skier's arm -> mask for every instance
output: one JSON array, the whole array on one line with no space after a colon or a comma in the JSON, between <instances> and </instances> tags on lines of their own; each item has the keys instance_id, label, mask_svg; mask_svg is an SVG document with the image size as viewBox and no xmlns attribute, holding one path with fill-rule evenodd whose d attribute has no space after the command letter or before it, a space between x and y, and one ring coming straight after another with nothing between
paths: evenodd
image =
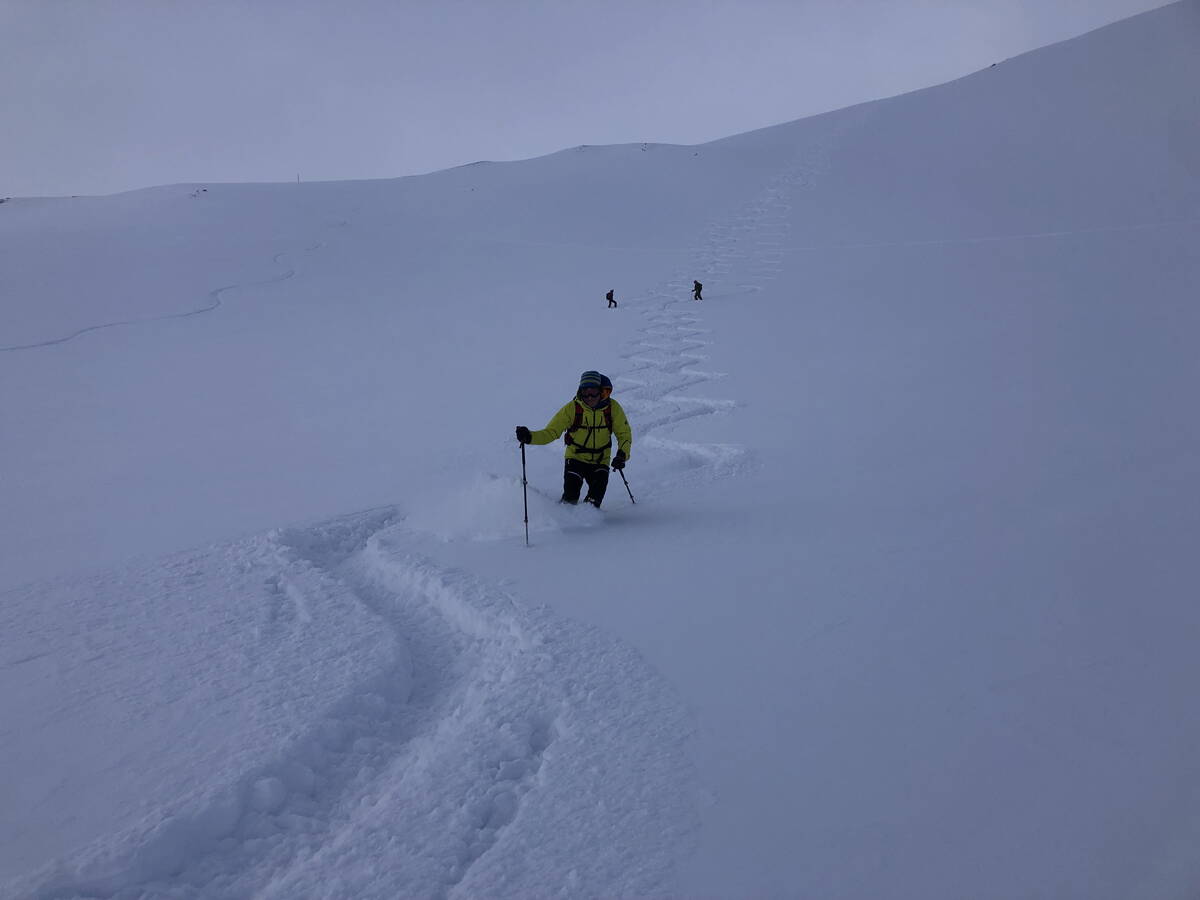
<instances>
[{"instance_id":1,"label":"skier's arm","mask_svg":"<svg viewBox=\"0 0 1200 900\"><path fill-rule=\"evenodd\" d=\"M613 415L613 431L618 441L618 451L623 453L626 460L630 457L632 440L631 428L622 407L614 402L612 407Z\"/></svg>"},{"instance_id":2,"label":"skier's arm","mask_svg":"<svg viewBox=\"0 0 1200 900\"><path fill-rule=\"evenodd\" d=\"M560 409L551 419L543 429L531 432L531 443L537 445L548 444L558 439L561 435L574 421L574 400Z\"/></svg>"}]
</instances>

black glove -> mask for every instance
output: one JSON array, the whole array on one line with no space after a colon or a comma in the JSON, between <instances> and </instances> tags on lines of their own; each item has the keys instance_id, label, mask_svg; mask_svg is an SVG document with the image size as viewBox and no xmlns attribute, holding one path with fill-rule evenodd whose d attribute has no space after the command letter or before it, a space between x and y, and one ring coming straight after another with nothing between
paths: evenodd
<instances>
[{"instance_id":1,"label":"black glove","mask_svg":"<svg viewBox=\"0 0 1200 900\"><path fill-rule=\"evenodd\" d=\"M621 470L625 467L626 457L623 450L618 450L612 460L612 469Z\"/></svg>"},{"instance_id":2,"label":"black glove","mask_svg":"<svg viewBox=\"0 0 1200 900\"><path fill-rule=\"evenodd\" d=\"M523 444L528 444L532 442L532 438L530 430L525 426L516 426L515 433L518 441Z\"/></svg>"}]
</instances>

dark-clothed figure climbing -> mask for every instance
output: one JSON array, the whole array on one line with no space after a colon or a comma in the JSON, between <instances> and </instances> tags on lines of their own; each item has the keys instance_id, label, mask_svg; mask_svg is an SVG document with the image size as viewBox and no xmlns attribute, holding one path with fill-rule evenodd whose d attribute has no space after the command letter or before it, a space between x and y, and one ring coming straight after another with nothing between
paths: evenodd
<instances>
[{"instance_id":1,"label":"dark-clothed figure climbing","mask_svg":"<svg viewBox=\"0 0 1200 900\"><path fill-rule=\"evenodd\" d=\"M703 288L702 283L697 280L694 283L693 293L694 299L698 301L702 299L701 293Z\"/></svg>"},{"instance_id":2,"label":"dark-clothed figure climbing","mask_svg":"<svg viewBox=\"0 0 1200 900\"><path fill-rule=\"evenodd\" d=\"M611 398L612 385L610 380L599 372L589 370L581 375L576 396L556 413L543 429L531 432L526 426L516 426L516 437L521 443L538 445L551 443L565 433L565 460L562 502L577 505L582 487L586 483L588 491L584 501L598 507L602 504L608 483L611 446L613 437L617 439L617 452L611 456L612 469L623 469L631 451L632 436L630 425L623 409L617 401Z\"/></svg>"},{"instance_id":3,"label":"dark-clothed figure climbing","mask_svg":"<svg viewBox=\"0 0 1200 900\"><path fill-rule=\"evenodd\" d=\"M606 295L606 298L608 302L608 308L618 307L618 305L614 298L614 290L609 290Z\"/></svg>"}]
</instances>

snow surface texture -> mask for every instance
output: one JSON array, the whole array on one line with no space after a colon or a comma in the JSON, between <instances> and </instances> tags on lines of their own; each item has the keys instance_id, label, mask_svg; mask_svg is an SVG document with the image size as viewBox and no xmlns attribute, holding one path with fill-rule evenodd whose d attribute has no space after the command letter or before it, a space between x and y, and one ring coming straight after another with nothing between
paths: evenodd
<instances>
[{"instance_id":1,"label":"snow surface texture","mask_svg":"<svg viewBox=\"0 0 1200 900\"><path fill-rule=\"evenodd\" d=\"M482 164L394 182L170 187L101 198L9 201L0 206L0 408L5 409L0 560L0 897L793 896L832 898L1192 898L1200 891L1200 653L1194 553L1200 533L1200 426L1194 416L1200 271L1199 3L1186 1L936 88L700 146L581 147L525 163ZM561 448L527 447L530 548L526 548L517 424L541 427L590 367L609 373L636 431L628 485L614 477L603 510L559 507Z\"/></svg>"}]
</instances>

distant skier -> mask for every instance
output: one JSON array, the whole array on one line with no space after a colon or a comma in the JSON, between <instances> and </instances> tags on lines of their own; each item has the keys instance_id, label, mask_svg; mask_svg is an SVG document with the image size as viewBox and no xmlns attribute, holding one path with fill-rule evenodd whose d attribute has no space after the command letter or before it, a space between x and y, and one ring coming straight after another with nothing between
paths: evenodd
<instances>
[{"instance_id":1,"label":"distant skier","mask_svg":"<svg viewBox=\"0 0 1200 900\"><path fill-rule=\"evenodd\" d=\"M606 295L606 298L608 302L608 308L613 308L618 306L618 305L614 298L614 290L609 290Z\"/></svg>"},{"instance_id":2,"label":"distant skier","mask_svg":"<svg viewBox=\"0 0 1200 900\"><path fill-rule=\"evenodd\" d=\"M702 298L701 294L703 287L702 283L698 281L694 281L693 294L694 300L700 301Z\"/></svg>"},{"instance_id":3,"label":"distant skier","mask_svg":"<svg viewBox=\"0 0 1200 900\"><path fill-rule=\"evenodd\" d=\"M600 507L607 489L612 438L616 436L618 448L611 460L612 468L622 470L630 454L632 439L631 429L623 408L611 398L612 382L596 370L582 373L575 398L560 409L542 430L531 432L526 426L517 426L515 432L519 443L540 445L551 443L565 432L565 456L563 493L560 502L577 504L583 484L588 486L585 502Z\"/></svg>"}]
</instances>

